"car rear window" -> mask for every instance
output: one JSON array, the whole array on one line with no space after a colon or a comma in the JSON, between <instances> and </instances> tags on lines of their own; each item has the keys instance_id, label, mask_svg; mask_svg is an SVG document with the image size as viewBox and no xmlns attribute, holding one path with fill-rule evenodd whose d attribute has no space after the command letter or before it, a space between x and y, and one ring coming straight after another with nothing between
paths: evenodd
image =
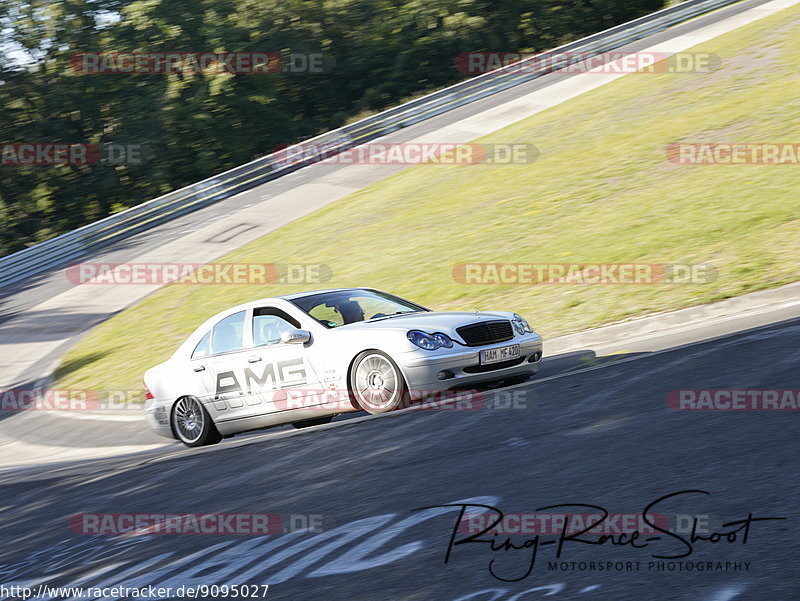
<instances>
[{"instance_id":1,"label":"car rear window","mask_svg":"<svg viewBox=\"0 0 800 601\"><path fill-rule=\"evenodd\" d=\"M221 320L213 329L211 341L211 353L215 354L234 351L244 348L243 337L245 318L245 311L240 311L229 316Z\"/></svg>"},{"instance_id":2,"label":"car rear window","mask_svg":"<svg viewBox=\"0 0 800 601\"><path fill-rule=\"evenodd\" d=\"M211 330L205 334L201 340L197 345L194 350L192 354L192 359L198 358L202 358L208 356L210 352L210 346Z\"/></svg>"}]
</instances>

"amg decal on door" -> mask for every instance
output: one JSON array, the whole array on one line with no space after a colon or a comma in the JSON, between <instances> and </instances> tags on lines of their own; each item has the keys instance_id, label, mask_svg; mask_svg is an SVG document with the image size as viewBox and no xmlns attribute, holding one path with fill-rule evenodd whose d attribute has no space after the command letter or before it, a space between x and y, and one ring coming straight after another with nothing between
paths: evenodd
<instances>
[{"instance_id":1,"label":"amg decal on door","mask_svg":"<svg viewBox=\"0 0 800 601\"><path fill-rule=\"evenodd\" d=\"M246 367L240 379L234 370L217 372L216 381L216 396L239 392L243 390L242 382L244 382L244 389L248 391L255 389L267 389L274 390L290 386L301 386L308 383L307 371L303 358L299 358L273 363L266 363L261 372L257 373L256 368Z\"/></svg>"}]
</instances>

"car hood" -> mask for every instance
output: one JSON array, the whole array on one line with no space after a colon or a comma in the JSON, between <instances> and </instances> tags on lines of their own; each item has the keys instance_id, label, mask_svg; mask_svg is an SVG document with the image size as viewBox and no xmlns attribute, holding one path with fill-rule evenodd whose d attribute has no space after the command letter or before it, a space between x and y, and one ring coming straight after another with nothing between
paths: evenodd
<instances>
[{"instance_id":1,"label":"car hood","mask_svg":"<svg viewBox=\"0 0 800 601\"><path fill-rule=\"evenodd\" d=\"M485 321L491 321L501 319L510 320L514 314L509 312L496 312L492 313L484 312L422 312L377 319L346 325L335 329L339 331L390 330L401 330L405 331L416 329L431 332L442 332L449 335L455 333L455 329L464 325Z\"/></svg>"}]
</instances>

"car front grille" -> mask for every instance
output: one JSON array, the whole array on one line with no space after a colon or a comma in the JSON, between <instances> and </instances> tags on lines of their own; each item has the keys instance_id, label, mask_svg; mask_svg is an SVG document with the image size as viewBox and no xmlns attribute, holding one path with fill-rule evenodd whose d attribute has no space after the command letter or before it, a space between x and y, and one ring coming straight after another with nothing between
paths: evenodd
<instances>
[{"instance_id":1,"label":"car front grille","mask_svg":"<svg viewBox=\"0 0 800 601\"><path fill-rule=\"evenodd\" d=\"M507 341L513 339L513 330L510 321L503 320L488 321L475 323L457 328L456 331L468 346L482 346Z\"/></svg>"}]
</instances>

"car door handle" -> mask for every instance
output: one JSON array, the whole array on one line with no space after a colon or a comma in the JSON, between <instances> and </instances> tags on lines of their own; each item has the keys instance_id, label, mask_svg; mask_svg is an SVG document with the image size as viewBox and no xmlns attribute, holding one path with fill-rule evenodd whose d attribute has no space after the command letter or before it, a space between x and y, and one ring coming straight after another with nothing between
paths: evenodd
<instances>
[{"instance_id":1,"label":"car door handle","mask_svg":"<svg viewBox=\"0 0 800 601\"><path fill-rule=\"evenodd\" d=\"M205 366L202 365L198 365L193 368L195 372L200 372L205 370Z\"/></svg>"},{"instance_id":2,"label":"car door handle","mask_svg":"<svg viewBox=\"0 0 800 601\"><path fill-rule=\"evenodd\" d=\"M251 363L261 362L262 358L261 356L252 356L248 358L248 362Z\"/></svg>"}]
</instances>

